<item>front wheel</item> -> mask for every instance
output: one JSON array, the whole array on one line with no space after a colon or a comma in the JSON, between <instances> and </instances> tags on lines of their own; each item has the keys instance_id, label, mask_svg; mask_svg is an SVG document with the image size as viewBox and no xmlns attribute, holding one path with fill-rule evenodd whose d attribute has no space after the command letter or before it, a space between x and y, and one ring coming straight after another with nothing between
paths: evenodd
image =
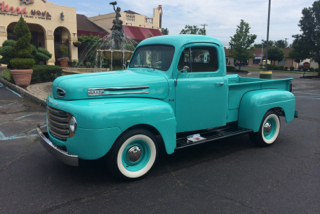
<instances>
[{"instance_id":1,"label":"front wheel","mask_svg":"<svg viewBox=\"0 0 320 214\"><path fill-rule=\"evenodd\" d=\"M153 134L147 130L139 129L131 130L125 133L116 141L109 154L108 162L109 168L114 176L122 180L131 180L139 178L147 174L151 169L154 164L157 157L157 143L155 138Z\"/></svg>"},{"instance_id":2,"label":"front wheel","mask_svg":"<svg viewBox=\"0 0 320 214\"><path fill-rule=\"evenodd\" d=\"M250 139L257 145L263 147L269 146L273 144L276 140L278 137L280 130L280 121L278 116L274 111L270 110L265 114L261 123L259 131L250 134Z\"/></svg>"}]
</instances>

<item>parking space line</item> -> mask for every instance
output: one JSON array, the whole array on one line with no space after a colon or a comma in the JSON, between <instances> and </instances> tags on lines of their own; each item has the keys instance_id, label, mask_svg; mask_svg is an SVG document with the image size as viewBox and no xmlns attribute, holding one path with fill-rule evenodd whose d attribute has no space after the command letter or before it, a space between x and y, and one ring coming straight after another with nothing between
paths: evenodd
<instances>
[{"instance_id":1,"label":"parking space line","mask_svg":"<svg viewBox=\"0 0 320 214\"><path fill-rule=\"evenodd\" d=\"M7 87L5 88L10 91L20 97L22 96L16 92L12 90Z\"/></svg>"},{"instance_id":2,"label":"parking space line","mask_svg":"<svg viewBox=\"0 0 320 214\"><path fill-rule=\"evenodd\" d=\"M15 103L10 103L3 106L0 106L0 108L7 106L9 106L18 102L13 102Z\"/></svg>"}]
</instances>

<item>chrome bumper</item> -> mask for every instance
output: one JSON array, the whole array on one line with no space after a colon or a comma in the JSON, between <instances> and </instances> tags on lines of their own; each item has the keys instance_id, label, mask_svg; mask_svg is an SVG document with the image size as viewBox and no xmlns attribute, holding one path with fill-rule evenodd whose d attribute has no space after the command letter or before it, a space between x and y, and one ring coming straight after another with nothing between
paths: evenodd
<instances>
[{"instance_id":1,"label":"chrome bumper","mask_svg":"<svg viewBox=\"0 0 320 214\"><path fill-rule=\"evenodd\" d=\"M67 152L60 149L54 145L53 144L48 138L48 133L44 132L43 134L39 127L37 127L37 134L39 135L41 144L55 157L59 160L68 165L73 166L77 166L79 165L78 156L76 155L72 155Z\"/></svg>"}]
</instances>

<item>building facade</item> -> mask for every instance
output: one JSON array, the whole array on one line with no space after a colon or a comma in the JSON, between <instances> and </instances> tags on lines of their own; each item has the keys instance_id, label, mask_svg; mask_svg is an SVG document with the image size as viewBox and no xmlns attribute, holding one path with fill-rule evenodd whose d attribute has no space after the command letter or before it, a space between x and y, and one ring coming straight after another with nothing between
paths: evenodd
<instances>
[{"instance_id":1,"label":"building facade","mask_svg":"<svg viewBox=\"0 0 320 214\"><path fill-rule=\"evenodd\" d=\"M48 50L52 54L52 58L47 63L53 65L61 55L59 48L61 45L65 45L69 47L69 58L72 60L78 60L78 49L73 44L74 41L78 41L77 36L77 23L76 8L56 5L45 0L7 0L0 2L0 46L6 39L11 39L15 40L15 36L13 34L13 30L21 15L27 23L32 35L31 43L37 47L42 47Z\"/></svg>"},{"instance_id":2,"label":"building facade","mask_svg":"<svg viewBox=\"0 0 320 214\"><path fill-rule=\"evenodd\" d=\"M126 36L139 42L143 40L152 36L164 35L161 33L163 12L161 4L158 7L153 9L153 16L149 17L140 14L130 10L127 10L123 12L120 12L121 17L118 18L123 22L123 29ZM113 21L115 18L116 13L111 13L102 15L87 18L92 22L106 31L106 32L111 33L111 29L113 25Z\"/></svg>"}]
</instances>

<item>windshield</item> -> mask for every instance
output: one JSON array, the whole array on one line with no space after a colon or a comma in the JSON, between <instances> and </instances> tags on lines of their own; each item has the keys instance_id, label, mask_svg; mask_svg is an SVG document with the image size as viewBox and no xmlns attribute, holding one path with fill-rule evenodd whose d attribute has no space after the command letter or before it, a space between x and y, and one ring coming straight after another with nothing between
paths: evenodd
<instances>
[{"instance_id":1,"label":"windshield","mask_svg":"<svg viewBox=\"0 0 320 214\"><path fill-rule=\"evenodd\" d=\"M157 69L164 71L168 70L171 64L174 52L174 47L172 46L158 45L154 45L150 46L143 46L138 48L135 52L130 63L130 68L138 68L147 67Z\"/></svg>"}]
</instances>

